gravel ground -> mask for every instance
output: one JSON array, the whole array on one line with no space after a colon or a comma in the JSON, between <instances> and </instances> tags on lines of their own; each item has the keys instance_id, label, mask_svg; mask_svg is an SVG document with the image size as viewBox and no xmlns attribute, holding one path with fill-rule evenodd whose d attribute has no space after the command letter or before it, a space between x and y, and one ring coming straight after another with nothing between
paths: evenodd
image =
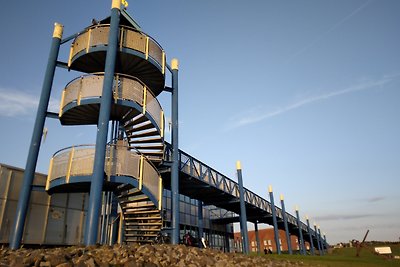
<instances>
[{"instance_id":1,"label":"gravel ground","mask_svg":"<svg viewBox=\"0 0 400 267\"><path fill-rule=\"evenodd\" d=\"M117 245L113 246L68 247L45 249L28 249L22 248L14 251L7 248L0 249L0 267L10 266L15 267L29 266L64 267L70 267L74 266L85 267L107 267L111 266L132 267L163 267L167 266L190 267L203 267L210 266L217 267L240 266L249 266L254 267L263 266L274 267L305 266L300 262L278 261L273 261L267 257L258 257L246 256L240 253L225 253L211 249L202 249L180 245L122 245L124 246Z\"/></svg>"}]
</instances>

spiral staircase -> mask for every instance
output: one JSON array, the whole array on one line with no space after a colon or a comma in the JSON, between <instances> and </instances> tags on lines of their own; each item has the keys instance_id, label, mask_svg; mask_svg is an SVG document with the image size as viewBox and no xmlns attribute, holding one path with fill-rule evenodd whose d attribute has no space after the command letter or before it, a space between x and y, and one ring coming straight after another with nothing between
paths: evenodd
<instances>
[{"instance_id":1,"label":"spiral staircase","mask_svg":"<svg viewBox=\"0 0 400 267\"><path fill-rule=\"evenodd\" d=\"M104 171L103 191L113 191L117 197L123 214L125 242L151 242L157 235L163 224L162 213L162 180L157 168L164 156L164 113L156 97L164 90L165 78L165 53L159 44L150 37L134 27L129 16L122 12L120 18L117 58L116 61L110 119L123 130L123 136L119 135L110 141L107 147ZM98 122L103 85L108 36L110 30L109 17L98 24L88 27L77 35L72 43L67 68L85 73L68 83L63 91L59 113L59 118L62 125L96 125ZM64 192L89 192L94 162L95 146L80 145L70 147L56 152L51 160L46 188L49 193Z\"/></svg>"}]
</instances>

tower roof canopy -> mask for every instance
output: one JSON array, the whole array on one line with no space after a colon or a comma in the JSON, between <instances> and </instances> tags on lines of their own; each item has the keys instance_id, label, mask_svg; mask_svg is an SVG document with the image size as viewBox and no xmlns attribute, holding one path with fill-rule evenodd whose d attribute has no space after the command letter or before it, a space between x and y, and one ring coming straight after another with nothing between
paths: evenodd
<instances>
[{"instance_id":1,"label":"tower roof canopy","mask_svg":"<svg viewBox=\"0 0 400 267\"><path fill-rule=\"evenodd\" d=\"M139 25L123 8L121 11L120 21L120 25L125 26L132 27L139 31L142 31L141 27ZM110 24L111 18L110 16L100 21L100 24Z\"/></svg>"}]
</instances>

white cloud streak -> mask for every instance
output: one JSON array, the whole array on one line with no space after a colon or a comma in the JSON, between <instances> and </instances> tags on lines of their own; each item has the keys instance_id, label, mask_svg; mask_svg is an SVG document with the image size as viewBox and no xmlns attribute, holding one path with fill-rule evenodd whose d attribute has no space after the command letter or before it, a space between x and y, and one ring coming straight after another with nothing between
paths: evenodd
<instances>
[{"instance_id":1,"label":"white cloud streak","mask_svg":"<svg viewBox=\"0 0 400 267\"><path fill-rule=\"evenodd\" d=\"M378 87L381 87L395 79L399 77L400 74L386 76L379 80L363 82L353 86L343 89L334 91L319 95L314 96L307 98L301 100L283 107L278 108L274 110L266 112L255 111L250 113L245 116L233 118L230 120L231 122L227 128L230 130L248 125L257 123L264 120L272 118L310 104L329 99L334 97L351 93L365 90Z\"/></svg>"},{"instance_id":2,"label":"white cloud streak","mask_svg":"<svg viewBox=\"0 0 400 267\"><path fill-rule=\"evenodd\" d=\"M39 97L25 92L16 90L4 89L0 88L0 117L13 117L30 114L37 109L39 101ZM50 99L48 110L51 111L57 111L59 107L59 101L54 99Z\"/></svg>"}]
</instances>

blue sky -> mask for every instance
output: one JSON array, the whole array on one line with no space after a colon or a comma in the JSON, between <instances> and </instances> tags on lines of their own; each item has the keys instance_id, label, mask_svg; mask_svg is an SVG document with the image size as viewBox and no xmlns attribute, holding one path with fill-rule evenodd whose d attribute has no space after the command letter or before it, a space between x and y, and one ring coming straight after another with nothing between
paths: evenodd
<instances>
[{"instance_id":1,"label":"blue sky","mask_svg":"<svg viewBox=\"0 0 400 267\"><path fill-rule=\"evenodd\" d=\"M176 56L180 61L180 148L235 180L235 161L241 159L245 186L254 192L267 198L268 184L273 186L277 203L281 193L285 196L286 209L293 214L294 205L299 205L301 216L309 215L311 223L317 222L331 243L362 238L366 230L370 230L368 240L399 240L400 236L400 128L399 123L400 103L400 2L395 0L285 1L182 1L175 0L169 1L129 1L128 11L149 35L154 37L166 50L168 61ZM92 18L100 19L109 15L111 1L43 1L7 1L0 10L1 33L0 66L0 162L24 168L33 127L35 113L44 75L54 22L64 24L64 37L74 33L89 25ZM40 153L37 170L46 173L51 155L58 150L71 145L95 142L95 128L91 126L77 127L61 127L58 121L49 119L46 123L48 134ZM66 83L80 74L57 69L50 107L57 112L61 91ZM160 98L168 117L170 113L170 96L163 93ZM66 61L69 46L63 46L59 58Z\"/></svg>"}]
</instances>

